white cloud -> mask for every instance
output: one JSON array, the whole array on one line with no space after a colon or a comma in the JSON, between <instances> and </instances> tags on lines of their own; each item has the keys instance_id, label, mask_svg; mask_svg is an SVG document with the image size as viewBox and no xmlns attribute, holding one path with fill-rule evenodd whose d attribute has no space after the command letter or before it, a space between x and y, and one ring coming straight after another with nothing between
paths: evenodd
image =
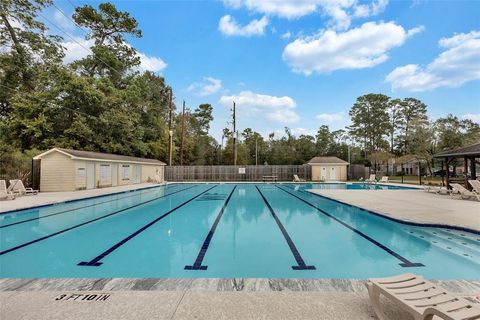
<instances>
[{"instance_id":1,"label":"white cloud","mask_svg":"<svg viewBox=\"0 0 480 320\"><path fill-rule=\"evenodd\" d=\"M474 114L468 113L470 114L466 114L462 116L462 119L468 119L474 122L476 122L480 123L480 114Z\"/></svg>"},{"instance_id":2,"label":"white cloud","mask_svg":"<svg viewBox=\"0 0 480 320\"><path fill-rule=\"evenodd\" d=\"M219 91L222 87L222 82L220 79L216 79L212 77L204 77L202 82L195 82L190 85L187 89L188 93L189 92L195 91L195 94L199 96L206 96L211 95Z\"/></svg>"},{"instance_id":3,"label":"white cloud","mask_svg":"<svg viewBox=\"0 0 480 320\"><path fill-rule=\"evenodd\" d=\"M82 59L91 54L91 50L87 50L93 45L94 41L92 40L86 40L82 37L72 36L75 41L70 39L61 43L61 44L65 49L65 56L63 62L66 64L72 63L74 61ZM138 52L138 56L140 57L140 65L138 66L138 70L145 71L160 72L165 69L167 65L161 58L153 56L149 56L142 52Z\"/></svg>"},{"instance_id":4,"label":"white cloud","mask_svg":"<svg viewBox=\"0 0 480 320\"><path fill-rule=\"evenodd\" d=\"M66 17L68 15L65 11L65 15L60 12L61 11L55 10L54 15L53 13L53 18L57 25L58 25L64 29L69 30L73 30L77 27L76 26L73 21Z\"/></svg>"},{"instance_id":5,"label":"white cloud","mask_svg":"<svg viewBox=\"0 0 480 320\"><path fill-rule=\"evenodd\" d=\"M62 45L65 49L65 56L63 60L64 64L68 64L72 62L86 57L91 53L88 49L94 44L94 40L86 40L82 37L72 36L75 41L71 40L71 39L63 42Z\"/></svg>"},{"instance_id":6,"label":"white cloud","mask_svg":"<svg viewBox=\"0 0 480 320\"><path fill-rule=\"evenodd\" d=\"M389 59L387 52L393 48L401 46L407 40L409 36L420 31L421 27L406 31L403 27L392 22L367 22L357 28L351 29L345 32L337 32L333 30L325 30L314 36L301 38L297 39L286 46L283 52L283 58L294 71L309 75L314 72L323 73L328 73L336 70L345 69L359 69L373 67Z\"/></svg>"},{"instance_id":7,"label":"white cloud","mask_svg":"<svg viewBox=\"0 0 480 320\"><path fill-rule=\"evenodd\" d=\"M139 69L142 71L160 72L164 70L167 66L167 65L161 58L154 56L148 56L142 52L138 52L138 54L140 58L140 62Z\"/></svg>"},{"instance_id":8,"label":"white cloud","mask_svg":"<svg viewBox=\"0 0 480 320\"><path fill-rule=\"evenodd\" d=\"M327 122L335 122L344 120L345 113L344 112L341 112L337 113L333 113L329 114L329 113L318 114L316 117L316 119Z\"/></svg>"},{"instance_id":9,"label":"white cloud","mask_svg":"<svg viewBox=\"0 0 480 320\"><path fill-rule=\"evenodd\" d=\"M442 53L426 66L422 66L415 64L411 64L395 68L386 78L387 82L391 83L392 91L397 89L416 92L432 90L441 87L458 87L469 81L480 80L480 31L472 31L468 33L457 34L449 38L444 38L439 41L439 46L445 50Z\"/></svg>"},{"instance_id":10,"label":"white cloud","mask_svg":"<svg viewBox=\"0 0 480 320\"><path fill-rule=\"evenodd\" d=\"M289 39L292 35L290 31L286 31L288 32L283 33L281 36L282 39Z\"/></svg>"},{"instance_id":11,"label":"white cloud","mask_svg":"<svg viewBox=\"0 0 480 320\"><path fill-rule=\"evenodd\" d=\"M237 23L234 18L229 15L225 15L220 19L218 28L224 35L229 36L246 36L246 37L262 35L265 33L265 29L268 24L268 19L265 15L259 20L255 19L251 21L246 25L242 26Z\"/></svg>"},{"instance_id":12,"label":"white cloud","mask_svg":"<svg viewBox=\"0 0 480 320\"><path fill-rule=\"evenodd\" d=\"M261 0L224 0L225 5L237 9L244 7L251 11L268 15L273 15L284 18L290 19L294 19L315 13L320 13L331 18L330 25L338 29L345 29L349 27L352 18L363 18L375 15L383 11L388 4L388 0L372 0L368 2L355 0Z\"/></svg>"},{"instance_id":13,"label":"white cloud","mask_svg":"<svg viewBox=\"0 0 480 320\"><path fill-rule=\"evenodd\" d=\"M291 133L296 136L305 135L315 136L317 132L316 131L315 129L299 128L291 128Z\"/></svg>"},{"instance_id":14,"label":"white cloud","mask_svg":"<svg viewBox=\"0 0 480 320\"><path fill-rule=\"evenodd\" d=\"M296 102L291 97L285 96L280 97L260 94L249 91L243 91L236 95L231 95L229 96L225 95L220 98L219 103L224 106L230 107L234 100L239 109L240 110L247 110L249 115L253 115L258 117L265 116L269 121L284 123L296 123L300 118L295 109L296 107Z\"/></svg>"}]
</instances>

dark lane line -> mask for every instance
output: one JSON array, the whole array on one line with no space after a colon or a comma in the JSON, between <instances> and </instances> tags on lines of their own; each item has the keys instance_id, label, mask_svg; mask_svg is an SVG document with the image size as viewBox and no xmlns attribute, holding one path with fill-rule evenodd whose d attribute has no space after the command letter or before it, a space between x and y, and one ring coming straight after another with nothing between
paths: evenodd
<instances>
[{"instance_id":1,"label":"dark lane line","mask_svg":"<svg viewBox=\"0 0 480 320\"><path fill-rule=\"evenodd\" d=\"M422 267L425 265L421 263L415 263L410 261L404 257L372 238L362 232L328 213L322 209L311 203L294 194L289 191L282 188L278 186L275 186L278 188L317 210L321 213L325 215L349 229L370 242L388 253L396 258L401 261L400 266L405 267Z\"/></svg>"},{"instance_id":2,"label":"dark lane line","mask_svg":"<svg viewBox=\"0 0 480 320\"><path fill-rule=\"evenodd\" d=\"M313 265L309 266L306 265L304 260L300 254L294 243L278 217L269 203L258 187L259 186L255 186L265 203L281 231L298 265L296 266L292 266L292 270L313 270L317 269Z\"/></svg>"},{"instance_id":3,"label":"dark lane line","mask_svg":"<svg viewBox=\"0 0 480 320\"><path fill-rule=\"evenodd\" d=\"M80 262L76 265L81 266L93 266L97 267L103 264L100 260L101 260L127 242L153 225L159 221L173 212L194 200L209 191L216 187L216 185L204 191L179 205L160 216L128 236L117 243L96 257L91 260L87 262Z\"/></svg>"},{"instance_id":4,"label":"dark lane line","mask_svg":"<svg viewBox=\"0 0 480 320\"><path fill-rule=\"evenodd\" d=\"M62 214L73 211L80 210L86 208L103 204L128 198L133 197L144 194L151 193L158 190L155 189L157 188L150 188L149 190L119 198L114 199L88 205L82 207L78 207L58 212L50 214L43 216L37 217L8 224L0 226L0 229L32 221ZM180 185L176 184L172 186L178 186Z\"/></svg>"},{"instance_id":5,"label":"dark lane line","mask_svg":"<svg viewBox=\"0 0 480 320\"><path fill-rule=\"evenodd\" d=\"M49 238L83 226L88 224L117 214L150 202L181 192L185 191L192 188L197 186L193 186L191 187L175 191L138 204L122 209L100 217L90 220L74 226L70 227L48 235L28 242L11 248L0 252L0 256L5 254L19 249L38 242Z\"/></svg>"},{"instance_id":6,"label":"dark lane line","mask_svg":"<svg viewBox=\"0 0 480 320\"><path fill-rule=\"evenodd\" d=\"M220 221L229 202L237 186L235 185L225 202L220 211L217 217L205 239L201 248L193 265L187 265L183 268L186 270L207 270L208 266L202 266L203 259L208 249L219 222Z\"/></svg>"}]
</instances>

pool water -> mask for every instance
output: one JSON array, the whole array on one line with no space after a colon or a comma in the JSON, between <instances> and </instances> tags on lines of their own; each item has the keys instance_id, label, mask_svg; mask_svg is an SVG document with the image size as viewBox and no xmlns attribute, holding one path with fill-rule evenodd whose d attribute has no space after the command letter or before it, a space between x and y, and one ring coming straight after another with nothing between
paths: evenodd
<instances>
[{"instance_id":1,"label":"pool water","mask_svg":"<svg viewBox=\"0 0 480 320\"><path fill-rule=\"evenodd\" d=\"M410 272L438 279L480 279L480 235L451 229L413 226L399 223L335 201L304 191L319 184L260 184L175 184L37 208L0 215L0 277L7 277L200 277L337 278L359 278L378 277Z\"/></svg>"},{"instance_id":2,"label":"pool water","mask_svg":"<svg viewBox=\"0 0 480 320\"><path fill-rule=\"evenodd\" d=\"M388 184L380 184L374 183L376 184L366 183L307 183L299 187L309 189L336 189L359 190L414 190L419 188L412 187L400 186Z\"/></svg>"}]
</instances>

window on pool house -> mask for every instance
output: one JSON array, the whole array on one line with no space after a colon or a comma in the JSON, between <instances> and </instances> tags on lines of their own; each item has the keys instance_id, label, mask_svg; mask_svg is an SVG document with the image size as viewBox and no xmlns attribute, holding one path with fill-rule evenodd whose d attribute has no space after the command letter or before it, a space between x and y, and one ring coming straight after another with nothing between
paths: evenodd
<instances>
[{"instance_id":1,"label":"window on pool house","mask_svg":"<svg viewBox=\"0 0 480 320\"><path fill-rule=\"evenodd\" d=\"M129 175L130 165L122 165L123 173L122 172L123 176L122 174L122 180L129 180Z\"/></svg>"}]
</instances>

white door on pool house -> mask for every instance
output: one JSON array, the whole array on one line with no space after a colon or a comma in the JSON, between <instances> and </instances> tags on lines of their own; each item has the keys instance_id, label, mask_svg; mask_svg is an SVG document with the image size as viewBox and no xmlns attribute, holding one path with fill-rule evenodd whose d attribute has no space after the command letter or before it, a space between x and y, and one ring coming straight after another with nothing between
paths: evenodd
<instances>
[{"instance_id":1,"label":"white door on pool house","mask_svg":"<svg viewBox=\"0 0 480 320\"><path fill-rule=\"evenodd\" d=\"M134 165L133 168L133 183L140 183L141 177L141 166L139 165Z\"/></svg>"},{"instance_id":2,"label":"white door on pool house","mask_svg":"<svg viewBox=\"0 0 480 320\"><path fill-rule=\"evenodd\" d=\"M118 184L118 164L111 164L111 180L112 186L117 186Z\"/></svg>"},{"instance_id":3,"label":"white door on pool house","mask_svg":"<svg viewBox=\"0 0 480 320\"><path fill-rule=\"evenodd\" d=\"M331 167L330 172L330 180L335 180L335 181L337 180L336 167Z\"/></svg>"},{"instance_id":4,"label":"white door on pool house","mask_svg":"<svg viewBox=\"0 0 480 320\"><path fill-rule=\"evenodd\" d=\"M95 164L92 162L87 162L86 179L87 179L86 184L86 189L94 189L95 187Z\"/></svg>"},{"instance_id":5,"label":"white door on pool house","mask_svg":"<svg viewBox=\"0 0 480 320\"><path fill-rule=\"evenodd\" d=\"M320 175L320 179L321 181L325 181L327 178L327 172L326 167L321 167Z\"/></svg>"}]
</instances>

